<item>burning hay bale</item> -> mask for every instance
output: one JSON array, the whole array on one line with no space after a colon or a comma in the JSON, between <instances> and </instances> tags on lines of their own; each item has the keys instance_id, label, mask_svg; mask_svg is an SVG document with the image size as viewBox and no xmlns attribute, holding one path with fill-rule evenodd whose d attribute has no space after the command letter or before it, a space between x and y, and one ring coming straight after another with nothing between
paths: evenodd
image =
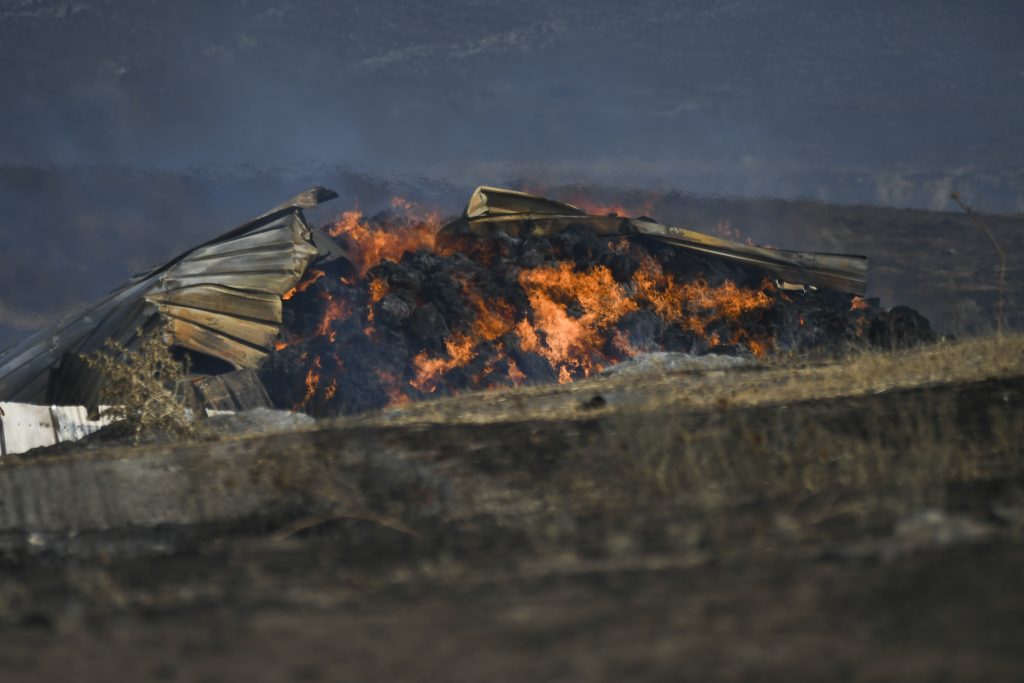
<instances>
[{"instance_id":1,"label":"burning hay bale","mask_svg":"<svg viewBox=\"0 0 1024 683\"><path fill-rule=\"evenodd\" d=\"M840 351L852 345L903 346L935 338L926 320L908 308L885 311L874 301L834 289L784 286L771 274L801 275L777 253L771 268L762 267L766 249L730 243L731 258L715 237L684 246L666 228L646 219L634 231L635 220L609 216L589 216L571 206L516 193L480 189L462 218L443 225L435 215L417 215L407 203L370 219L350 211L328 231L348 256L317 264L284 302L284 336L259 373L277 405L318 414L349 413L462 391L581 379L641 353L668 351L695 355L713 353L761 358L777 352ZM803 281L845 283L863 293L861 257L801 254L796 262L818 261L818 269L803 273ZM505 202L482 209L484 190Z\"/></svg>"}]
</instances>

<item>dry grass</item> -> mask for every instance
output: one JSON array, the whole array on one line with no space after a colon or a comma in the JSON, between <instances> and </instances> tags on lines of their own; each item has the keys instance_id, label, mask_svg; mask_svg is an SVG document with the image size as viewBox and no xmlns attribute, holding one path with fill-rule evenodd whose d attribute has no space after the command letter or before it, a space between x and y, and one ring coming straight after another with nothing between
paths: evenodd
<instances>
[{"instance_id":1,"label":"dry grass","mask_svg":"<svg viewBox=\"0 0 1024 683\"><path fill-rule=\"evenodd\" d=\"M696 505L713 521L723 509L765 500L799 501L850 496L858 501L855 515L870 516L882 508L897 515L926 506L943 507L950 485L1024 474L1024 421L1020 417L1024 371L1024 336L1015 335L939 344L907 351L854 353L840 360L808 362L783 359L741 368L594 378L572 384L469 395L413 405L339 423L387 428L391 425L493 425L530 438L506 446L512 451L551 448L569 464L544 486L551 488L551 509L630 509L635 505Z\"/></svg>"},{"instance_id":2,"label":"dry grass","mask_svg":"<svg viewBox=\"0 0 1024 683\"><path fill-rule=\"evenodd\" d=\"M981 435L964 422L961 407L954 396L929 397L925 395L911 398L902 405L861 406L839 414L796 409L710 414L696 428L692 421L676 420L678 413L631 412L618 414L603 429L607 451L630 454L622 460L628 478L660 496L692 495L707 503L787 496L805 496L831 491L868 491L879 495L896 494L911 506L942 504L947 483L984 478L992 468L1019 451L1024 439L1024 423L1005 413L988 414L989 427Z\"/></svg>"},{"instance_id":3,"label":"dry grass","mask_svg":"<svg viewBox=\"0 0 1024 683\"><path fill-rule=\"evenodd\" d=\"M949 485L1020 474L1024 449L1024 420L1020 419L1020 378L1024 377L1024 345L1020 336L937 346L910 352L860 354L839 362L807 367L782 366L720 379L717 385L702 378L700 392L646 397L644 401L610 414L601 427L607 453L630 454L621 460L626 478L651 495L672 498L685 497L708 508L755 499L861 492L873 500L907 509L944 505ZM987 387L984 381L1001 379L1012 382Z\"/></svg>"},{"instance_id":4,"label":"dry grass","mask_svg":"<svg viewBox=\"0 0 1024 683\"><path fill-rule=\"evenodd\" d=\"M535 387L478 393L419 403L352 420L361 423L485 423L527 420L561 420L581 417L580 407L599 394L607 405L596 413L617 411L622 406L664 409L670 406L693 410L728 407L748 407L845 397L868 396L898 390L980 381L995 378L1024 376L1024 335L1016 334L942 343L910 350L857 352L839 360L806 363L787 359L727 370L703 370L594 378L565 385Z\"/></svg>"}]
</instances>

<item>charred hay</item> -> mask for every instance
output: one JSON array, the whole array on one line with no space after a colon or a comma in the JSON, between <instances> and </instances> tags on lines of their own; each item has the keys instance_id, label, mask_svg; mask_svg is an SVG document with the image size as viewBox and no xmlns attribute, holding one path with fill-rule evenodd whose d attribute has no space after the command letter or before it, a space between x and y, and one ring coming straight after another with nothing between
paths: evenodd
<instances>
[{"instance_id":1,"label":"charred hay","mask_svg":"<svg viewBox=\"0 0 1024 683\"><path fill-rule=\"evenodd\" d=\"M496 387L555 382L586 376L640 353L666 351L698 355L837 354L855 347L902 348L937 339L926 319L909 307L882 308L877 301L825 289L782 290L761 273L718 259L672 248L643 237L628 242L599 235L585 225L573 225L554 236L439 236L435 248L405 252L397 261L383 260L361 276L343 259L317 267L324 273L284 304L285 339L264 363L259 375L278 407L300 409L318 415L349 414L428 397ZM620 307L621 315L600 317L591 298L608 294L551 289L542 301L529 288L535 273L577 278L583 287L600 281L629 304ZM728 313L693 297L682 296L671 312L652 298L695 283L711 292L732 291L757 303ZM568 326L575 320L591 326L596 335L559 362L554 352L553 330L538 321L543 315L562 316ZM384 213L372 221L375 230L388 231L392 217ZM645 290L651 273L660 273L662 290ZM554 304L556 311L538 311L538 303Z\"/></svg>"}]
</instances>

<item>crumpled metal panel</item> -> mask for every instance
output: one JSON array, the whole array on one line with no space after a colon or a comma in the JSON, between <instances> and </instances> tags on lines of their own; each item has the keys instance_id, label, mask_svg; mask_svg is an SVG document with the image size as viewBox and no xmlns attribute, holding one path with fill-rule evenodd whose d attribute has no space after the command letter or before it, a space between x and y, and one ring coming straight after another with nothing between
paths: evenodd
<instances>
[{"instance_id":1,"label":"crumpled metal panel","mask_svg":"<svg viewBox=\"0 0 1024 683\"><path fill-rule=\"evenodd\" d=\"M101 349L106 339L114 339L132 349L139 342L139 335L165 323L174 345L212 355L238 368L259 366L281 326L281 296L296 285L318 252L301 210L338 196L325 188L313 188L230 232L186 252L153 271L135 279L82 312L30 337L20 344L0 354L0 399L34 403L95 404L99 383L91 371L74 358Z\"/></svg>"},{"instance_id":2,"label":"crumpled metal panel","mask_svg":"<svg viewBox=\"0 0 1024 683\"><path fill-rule=\"evenodd\" d=\"M589 215L574 206L512 190L481 186L472 195L462 218L446 226L443 230L453 232L469 232L484 236L501 231L520 238L529 234L553 235L572 225L586 225L599 234L626 237L645 236L681 249L705 254L764 271L783 281L831 289L858 295L865 294L868 263L867 257L858 255L792 251L739 243L684 228L663 225L648 218Z\"/></svg>"}]
</instances>

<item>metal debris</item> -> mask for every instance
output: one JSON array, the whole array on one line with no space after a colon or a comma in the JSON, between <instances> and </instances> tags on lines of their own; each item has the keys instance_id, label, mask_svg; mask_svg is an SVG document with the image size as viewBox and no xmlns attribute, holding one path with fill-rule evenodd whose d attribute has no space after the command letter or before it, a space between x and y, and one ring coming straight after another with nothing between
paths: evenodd
<instances>
[{"instance_id":1,"label":"metal debris","mask_svg":"<svg viewBox=\"0 0 1024 683\"><path fill-rule=\"evenodd\" d=\"M282 295L293 288L319 253L301 211L338 196L333 191L315 187L247 223L170 261L165 265L135 279L78 314L0 354L0 400L30 403L96 406L101 378L77 358L100 348L108 337L132 349L147 332L165 325L172 345L216 359L229 369L258 368L279 332L282 321Z\"/></svg>"},{"instance_id":2,"label":"metal debris","mask_svg":"<svg viewBox=\"0 0 1024 683\"><path fill-rule=\"evenodd\" d=\"M683 228L666 226L646 217L632 218L613 215L599 216L587 214L578 207L521 192L481 185L471 196L464 216L446 226L444 230L488 236L501 231L517 237L530 234L553 235L573 225L585 225L598 234L631 237L642 236L651 238L682 249L710 255L748 267L762 270L785 282L826 288L863 296L866 290L867 257L857 255L791 251L739 243Z\"/></svg>"}]
</instances>

